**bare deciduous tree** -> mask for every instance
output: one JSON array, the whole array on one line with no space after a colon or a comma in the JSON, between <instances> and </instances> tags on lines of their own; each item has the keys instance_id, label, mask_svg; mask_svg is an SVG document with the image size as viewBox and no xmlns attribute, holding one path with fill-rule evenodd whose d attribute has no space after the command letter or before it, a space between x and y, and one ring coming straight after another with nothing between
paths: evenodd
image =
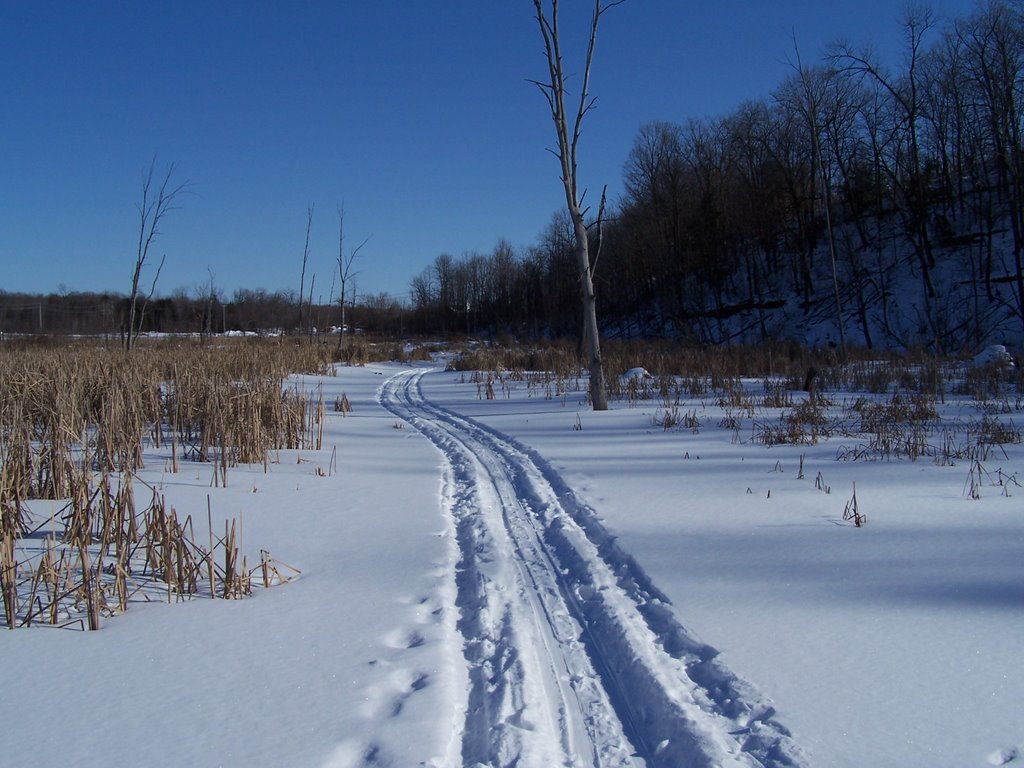
<instances>
[{"instance_id":1,"label":"bare deciduous tree","mask_svg":"<svg viewBox=\"0 0 1024 768\"><path fill-rule=\"evenodd\" d=\"M894 166L890 171L891 181L900 192L906 212L906 228L910 242L916 252L923 289L924 313L929 326L937 337L933 300L937 295L932 279L932 272L936 266L934 250L929 231L928 187L921 143L921 123L924 104L923 69L926 36L936 23L935 13L925 4L910 2L904 7L902 24L906 46L904 72L896 76L889 75L869 51L858 52L847 43L841 42L833 47L830 57L833 64L848 75L871 81L889 96L894 109L891 136L901 148Z\"/></svg>"},{"instance_id":2,"label":"bare deciduous tree","mask_svg":"<svg viewBox=\"0 0 1024 768\"><path fill-rule=\"evenodd\" d=\"M340 287L338 300L341 314L338 349L339 353L343 350L346 326L347 290L356 274L352 272L352 266L359 253L369 240L369 237L363 241L356 247L352 249L346 258L344 251L344 205L338 208L339 224L339 251L337 261Z\"/></svg>"},{"instance_id":3,"label":"bare deciduous tree","mask_svg":"<svg viewBox=\"0 0 1024 768\"><path fill-rule=\"evenodd\" d=\"M583 120L594 105L594 100L589 94L589 83L599 21L602 15L611 7L621 4L625 0L595 0L582 82L577 107L570 127L570 118L566 108L566 77L563 65L558 14L558 0L550 0L550 15L546 12L542 0L534 0L535 13L544 43L548 70L548 81L532 81L542 92L549 105L556 132L557 150L551 150L559 160L567 207L573 226L576 253L582 297L584 322L584 337L588 354L591 399L594 410L608 410L607 388L603 369L593 281L593 265L590 258L585 213L578 187L577 153Z\"/></svg>"},{"instance_id":4,"label":"bare deciduous tree","mask_svg":"<svg viewBox=\"0 0 1024 768\"><path fill-rule=\"evenodd\" d=\"M297 329L299 334L303 334L303 306L305 290L305 278L309 254L309 242L314 210L313 204L310 204L307 209L307 226L301 272L300 283L300 288L298 298L298 320Z\"/></svg>"},{"instance_id":5,"label":"bare deciduous tree","mask_svg":"<svg viewBox=\"0 0 1024 768\"><path fill-rule=\"evenodd\" d=\"M200 329L200 339L203 344L213 335L214 322L213 318L214 312L214 305L218 300L220 291L215 285L215 275L211 268L207 267L208 278L206 282L195 286L194 291L196 303L202 307Z\"/></svg>"},{"instance_id":6,"label":"bare deciduous tree","mask_svg":"<svg viewBox=\"0 0 1024 768\"><path fill-rule=\"evenodd\" d=\"M820 72L816 73L804 66L794 31L793 44L796 62L790 64L798 76L799 88L799 98L787 105L805 120L810 137L812 149L812 165L816 167L821 176L823 195L823 206L829 250L834 298L836 307L836 321L839 338L840 358L845 361L847 355L843 311L838 279L835 235L832 220L832 191L831 178L823 156L821 141L823 104L828 87L827 74Z\"/></svg>"},{"instance_id":7,"label":"bare deciduous tree","mask_svg":"<svg viewBox=\"0 0 1024 768\"><path fill-rule=\"evenodd\" d=\"M160 262L149 293L140 309L138 306L140 277L149 257L150 248L160 232L160 225L167 213L178 208L174 201L186 192L190 184L188 180L176 185L171 184L176 167L173 163L168 166L165 176L157 189L153 189L156 160L155 156L142 183L142 197L138 206L139 216L139 237L130 293L125 349L129 351L133 348L142 323L145 307L155 290L157 280L164 263L164 257Z\"/></svg>"},{"instance_id":8,"label":"bare deciduous tree","mask_svg":"<svg viewBox=\"0 0 1024 768\"><path fill-rule=\"evenodd\" d=\"M965 73L976 95L974 107L984 117L994 168L993 175L1000 195L1005 202L1012 235L1012 263L1003 264L1007 274L1003 279L1012 285L1015 299L1010 306L1024 324L1024 118L1024 96L1021 85L1024 80L1024 5L990 2L979 6L978 10L958 27L957 35L963 46ZM986 279L991 285L993 269L989 258Z\"/></svg>"}]
</instances>

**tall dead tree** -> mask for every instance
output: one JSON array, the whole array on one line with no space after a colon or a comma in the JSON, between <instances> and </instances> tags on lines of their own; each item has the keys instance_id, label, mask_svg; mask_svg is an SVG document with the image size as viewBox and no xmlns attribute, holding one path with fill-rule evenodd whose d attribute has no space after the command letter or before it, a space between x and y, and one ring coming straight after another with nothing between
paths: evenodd
<instances>
[{"instance_id":1,"label":"tall dead tree","mask_svg":"<svg viewBox=\"0 0 1024 768\"><path fill-rule=\"evenodd\" d=\"M304 332L303 323L303 305L305 293L305 278L309 254L309 244L312 220L313 220L314 206L311 204L307 209L307 226L301 272L300 283L300 288L298 298L298 319L297 330L300 335Z\"/></svg>"},{"instance_id":2,"label":"tall dead tree","mask_svg":"<svg viewBox=\"0 0 1024 768\"><path fill-rule=\"evenodd\" d=\"M339 353L343 350L346 327L347 289L356 275L352 272L352 266L359 253L369 240L368 238L351 250L346 258L344 251L344 205L338 208L339 224L339 251L337 261L340 287L338 300L341 314L338 349Z\"/></svg>"},{"instance_id":3,"label":"tall dead tree","mask_svg":"<svg viewBox=\"0 0 1024 768\"><path fill-rule=\"evenodd\" d=\"M556 132L557 150L551 150L559 160L568 212L572 221L582 298L585 342L587 348L591 398L593 410L608 410L607 387L602 363L593 279L594 266L590 258L585 213L578 187L577 152L584 117L593 107L596 100L589 95L590 76L600 18L611 7L621 4L625 0L595 0L582 82L575 113L571 120L566 108L566 78L563 63L559 30L558 0L550 0L550 16L545 10L543 0L534 0L535 12L545 47L545 54L548 66L548 81L533 80L548 101Z\"/></svg>"},{"instance_id":4,"label":"tall dead tree","mask_svg":"<svg viewBox=\"0 0 1024 768\"><path fill-rule=\"evenodd\" d=\"M178 208L175 202L189 187L190 182L186 180L178 185L171 184L175 169L175 164L169 165L164 177L157 190L153 188L156 159L155 156L142 183L142 198L137 208L139 212L139 237L129 299L129 311L126 336L124 340L126 350L131 351L134 347L142 322L145 307L155 290L156 282L165 261L162 257L149 294L143 302L141 310L138 305L139 299L139 284L142 272L148 261L152 244L160 233L160 226L167 213Z\"/></svg>"}]
</instances>

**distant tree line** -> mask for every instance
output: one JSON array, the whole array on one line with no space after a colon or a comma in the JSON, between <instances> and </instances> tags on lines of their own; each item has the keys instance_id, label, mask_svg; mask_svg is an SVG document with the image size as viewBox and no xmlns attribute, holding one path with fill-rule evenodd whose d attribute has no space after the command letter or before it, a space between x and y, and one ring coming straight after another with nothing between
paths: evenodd
<instances>
[{"instance_id":1,"label":"distant tree line","mask_svg":"<svg viewBox=\"0 0 1024 768\"><path fill-rule=\"evenodd\" d=\"M984 3L971 15L939 28L928 10L911 7L903 21L905 47L891 71L869 53L842 42L831 47L820 64L804 66L794 40L792 74L767 97L746 103L724 117L644 124L624 165L624 194L605 226L596 278L603 329L615 335L670 335L707 341L756 340L773 336L782 327L824 325L864 347L927 345L943 351L979 344L996 334L1024 331L1024 26L1020 6L998 1ZM441 256L410 283L411 312L418 330L578 334L578 284L572 259L572 228L557 216L534 246L517 255L502 241L490 255Z\"/></svg>"},{"instance_id":2,"label":"distant tree line","mask_svg":"<svg viewBox=\"0 0 1024 768\"><path fill-rule=\"evenodd\" d=\"M824 64L805 68L796 55L792 75L766 99L746 103L729 116L679 123L652 123L643 127L625 164L625 197L607 249L607 272L615 288L602 294L607 312L640 328L667 328L711 339L745 329L722 321L743 312L748 334L771 335L770 311L788 297L797 297L803 314L834 315L833 323L867 346L926 342L942 350L983 339L1000 323L1024 330L1024 146L1024 28L1020 6L988 1L969 16L937 31L927 10L910 8L903 23L905 46L900 70L889 71L870 55L847 44L832 45Z\"/></svg>"},{"instance_id":3,"label":"distant tree line","mask_svg":"<svg viewBox=\"0 0 1024 768\"><path fill-rule=\"evenodd\" d=\"M293 291L268 292L262 289L239 289L227 298L218 290L178 291L168 297L153 297L136 317L136 326L142 334L219 334L227 332L270 333L325 333L340 327L340 309L332 304L315 304L305 309L312 324L299 329L295 327L297 296ZM0 333L19 334L100 335L122 339L126 337L131 311L131 297L113 293L65 293L41 295L0 291ZM402 334L406 313L401 304L387 294L363 297L358 306L348 308L349 330L392 335Z\"/></svg>"},{"instance_id":4,"label":"distant tree line","mask_svg":"<svg viewBox=\"0 0 1024 768\"><path fill-rule=\"evenodd\" d=\"M443 253L410 282L410 327L419 332L462 333L470 335L508 334L531 336L571 336L578 333L581 318L576 265L571 224L566 213L558 213L540 239L540 243L518 254L507 241L501 240L490 254L469 254L458 259Z\"/></svg>"},{"instance_id":5,"label":"distant tree line","mask_svg":"<svg viewBox=\"0 0 1024 768\"><path fill-rule=\"evenodd\" d=\"M1010 337L1024 339L1024 8L1011 0L991 0L940 27L926 9L910 6L902 22L904 46L891 68L849 43L835 43L814 65L805 65L794 39L791 73L774 91L723 116L642 125L623 165L623 194L609 209L602 228L591 226L590 252L598 254L594 278L602 331L614 336L667 336L704 342L755 341L787 334L869 347L927 346L937 351L958 351ZM442 254L410 281L408 298L364 295L349 301L345 323L370 333L545 336L581 339L580 283L573 224L564 212L554 215L533 245L519 249L502 239L490 253ZM292 291L238 290L228 299L212 285L148 300L139 309L142 332L307 331L341 325L340 308L331 302L296 312L300 297ZM113 294L23 295L0 292L0 332L124 333L131 310L129 298Z\"/></svg>"}]
</instances>

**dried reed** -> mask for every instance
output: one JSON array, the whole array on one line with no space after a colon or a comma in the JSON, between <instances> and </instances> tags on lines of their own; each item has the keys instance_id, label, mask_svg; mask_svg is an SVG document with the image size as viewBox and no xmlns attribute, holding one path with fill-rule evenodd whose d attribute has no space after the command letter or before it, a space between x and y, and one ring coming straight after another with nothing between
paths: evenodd
<instances>
[{"instance_id":1,"label":"dried reed","mask_svg":"<svg viewBox=\"0 0 1024 768\"><path fill-rule=\"evenodd\" d=\"M157 583L171 601L201 594L233 598L249 595L253 576L241 551L235 521L228 521L223 539L208 535L208 547L198 545L190 515L182 520L154 488L149 506L139 511L134 493L147 450L170 445L172 471L178 471L180 460L213 463L216 483L227 485L228 468L238 463L266 463L270 449L322 447L325 404L321 390L315 403L300 389L284 386L289 372L329 373L330 353L322 347L274 342L221 347L168 344L140 348L134 356L93 344L40 348L21 346L0 357L0 493L0 585L7 627L40 623L99 627L101 617L126 610L134 596L153 599ZM33 498L67 500L47 532L30 536L26 503ZM263 552L260 567L264 584L293 577L297 570L277 565Z\"/></svg>"}]
</instances>

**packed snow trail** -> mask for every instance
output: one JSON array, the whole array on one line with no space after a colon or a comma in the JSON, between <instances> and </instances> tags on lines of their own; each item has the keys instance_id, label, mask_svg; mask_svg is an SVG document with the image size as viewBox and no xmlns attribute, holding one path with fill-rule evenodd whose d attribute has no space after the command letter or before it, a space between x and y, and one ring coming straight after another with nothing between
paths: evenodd
<instances>
[{"instance_id":1,"label":"packed snow trail","mask_svg":"<svg viewBox=\"0 0 1024 768\"><path fill-rule=\"evenodd\" d=\"M771 718L775 712L757 692L718 663L713 649L694 640L676 620L662 595L542 457L499 432L426 400L420 386L424 370L398 373L381 385L380 404L427 436L445 457L442 501L452 519L460 553L456 579L459 620L470 684L462 741L463 765L572 766L804 766L804 760L785 729Z\"/></svg>"}]
</instances>

